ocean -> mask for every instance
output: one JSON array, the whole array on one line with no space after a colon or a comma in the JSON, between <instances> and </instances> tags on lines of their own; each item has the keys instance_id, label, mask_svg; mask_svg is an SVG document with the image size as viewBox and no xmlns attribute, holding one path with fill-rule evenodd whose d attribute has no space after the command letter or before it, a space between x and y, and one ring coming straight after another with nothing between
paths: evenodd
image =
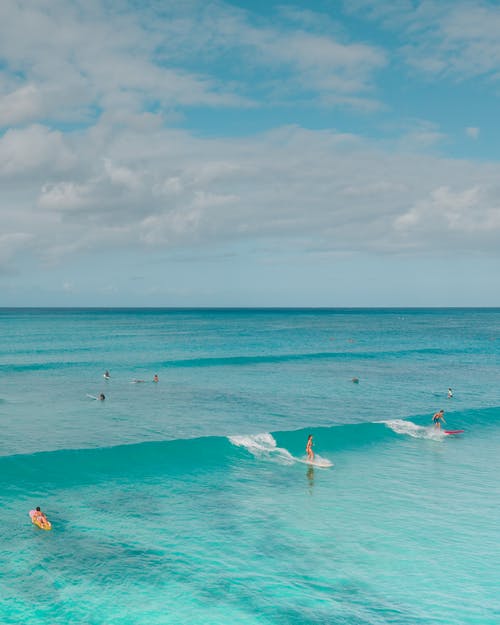
<instances>
[{"instance_id":1,"label":"ocean","mask_svg":"<svg viewBox=\"0 0 500 625\"><path fill-rule=\"evenodd\" d=\"M500 383L500 309L0 309L0 501L3 521L0 528L0 624L183 625L414 625L484 625L500 623ZM47 515L53 528L46 532L33 526L27 513L38 504ZM465 432L448 436L432 427L432 415L443 408L446 428ZM304 463L307 435L313 435L315 453L324 467Z\"/></svg>"}]
</instances>

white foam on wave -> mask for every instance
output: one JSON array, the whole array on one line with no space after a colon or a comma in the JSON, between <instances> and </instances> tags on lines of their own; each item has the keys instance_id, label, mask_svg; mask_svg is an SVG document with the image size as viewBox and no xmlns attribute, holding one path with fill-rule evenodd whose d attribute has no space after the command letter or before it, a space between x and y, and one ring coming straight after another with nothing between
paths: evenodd
<instances>
[{"instance_id":1,"label":"white foam on wave","mask_svg":"<svg viewBox=\"0 0 500 625\"><path fill-rule=\"evenodd\" d=\"M445 435L443 431L433 426L420 426L410 421L399 419L394 420L382 421L384 424L396 433L410 436L414 438L437 440L442 440Z\"/></svg>"},{"instance_id":2,"label":"white foam on wave","mask_svg":"<svg viewBox=\"0 0 500 625\"><path fill-rule=\"evenodd\" d=\"M278 447L274 437L269 433L260 433L253 435L237 435L228 437L231 443L236 446L243 447L253 455L258 458L264 458L272 460L281 464L292 464L296 459L284 448Z\"/></svg>"},{"instance_id":3,"label":"white foam on wave","mask_svg":"<svg viewBox=\"0 0 500 625\"><path fill-rule=\"evenodd\" d=\"M313 462L309 462L306 457L302 458L296 458L286 449L278 446L273 436L269 433L260 433L253 435L237 435L228 437L232 444L239 447L243 447L256 458L264 458L281 464L288 465L298 462L309 464L324 468L333 466L330 461L316 454Z\"/></svg>"}]
</instances>

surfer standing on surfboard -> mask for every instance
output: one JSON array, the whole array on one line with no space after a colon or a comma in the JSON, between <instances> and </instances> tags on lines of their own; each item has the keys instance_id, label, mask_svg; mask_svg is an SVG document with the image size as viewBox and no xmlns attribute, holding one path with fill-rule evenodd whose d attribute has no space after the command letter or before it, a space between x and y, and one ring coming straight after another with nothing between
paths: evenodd
<instances>
[{"instance_id":1,"label":"surfer standing on surfboard","mask_svg":"<svg viewBox=\"0 0 500 625\"><path fill-rule=\"evenodd\" d=\"M313 436L309 435L307 440L306 449L307 458L310 462L314 460L314 453L312 448L313 446Z\"/></svg>"},{"instance_id":2,"label":"surfer standing on surfboard","mask_svg":"<svg viewBox=\"0 0 500 625\"><path fill-rule=\"evenodd\" d=\"M439 412L435 413L433 417L433 421L435 425L436 428L440 429L441 427L441 421L446 424L446 422L443 415L444 415L444 410L440 410Z\"/></svg>"}]
</instances>

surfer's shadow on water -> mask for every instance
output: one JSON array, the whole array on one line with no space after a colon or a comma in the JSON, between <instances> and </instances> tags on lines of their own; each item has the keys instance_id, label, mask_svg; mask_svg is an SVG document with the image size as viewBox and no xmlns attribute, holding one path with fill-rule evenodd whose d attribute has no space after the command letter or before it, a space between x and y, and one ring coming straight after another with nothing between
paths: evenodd
<instances>
[{"instance_id":1,"label":"surfer's shadow on water","mask_svg":"<svg viewBox=\"0 0 500 625\"><path fill-rule=\"evenodd\" d=\"M309 466L306 472L306 476L309 488L309 494L312 495L313 493L315 475L314 468L313 466Z\"/></svg>"}]
</instances>

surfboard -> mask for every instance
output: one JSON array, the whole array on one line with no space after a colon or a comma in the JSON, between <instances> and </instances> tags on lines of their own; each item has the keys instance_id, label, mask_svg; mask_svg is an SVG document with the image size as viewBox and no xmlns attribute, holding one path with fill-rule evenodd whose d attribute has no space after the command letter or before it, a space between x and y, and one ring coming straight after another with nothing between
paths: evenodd
<instances>
[{"instance_id":1,"label":"surfboard","mask_svg":"<svg viewBox=\"0 0 500 625\"><path fill-rule=\"evenodd\" d=\"M306 458L295 458L295 460L301 463L316 467L323 468L329 468L335 465L329 460L321 457L317 457L313 460L309 460Z\"/></svg>"},{"instance_id":2,"label":"surfboard","mask_svg":"<svg viewBox=\"0 0 500 625\"><path fill-rule=\"evenodd\" d=\"M29 512L29 516L31 517L32 523L42 530L47 530L47 531L52 529L51 524L48 520L44 522L35 518L34 517L35 513L34 509Z\"/></svg>"},{"instance_id":3,"label":"surfboard","mask_svg":"<svg viewBox=\"0 0 500 625\"><path fill-rule=\"evenodd\" d=\"M464 430L444 430L444 433L447 435L454 435L464 433Z\"/></svg>"}]
</instances>

